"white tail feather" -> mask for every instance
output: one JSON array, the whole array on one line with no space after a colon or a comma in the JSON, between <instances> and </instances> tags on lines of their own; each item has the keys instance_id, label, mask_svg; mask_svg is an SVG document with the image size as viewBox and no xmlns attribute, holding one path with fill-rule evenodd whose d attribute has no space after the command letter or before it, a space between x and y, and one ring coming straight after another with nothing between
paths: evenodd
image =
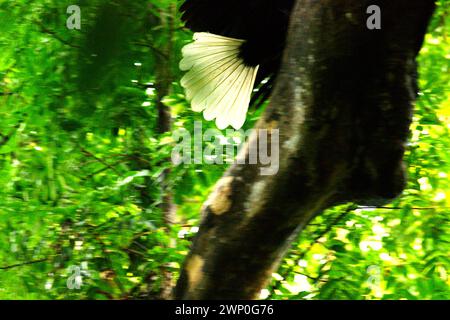
<instances>
[{"instance_id":1,"label":"white tail feather","mask_svg":"<svg viewBox=\"0 0 450 320\"><path fill-rule=\"evenodd\" d=\"M187 99L191 101L192 109L197 112L203 112L204 118L208 121L216 119L216 124L219 129L224 129L230 125L237 130L243 126L247 113L251 95L259 67L246 66L239 56L239 50L244 40L229 38L208 33L194 33L194 43L186 45L183 49L183 59L180 63L180 69L187 72L180 82L185 89Z\"/></svg>"}]
</instances>

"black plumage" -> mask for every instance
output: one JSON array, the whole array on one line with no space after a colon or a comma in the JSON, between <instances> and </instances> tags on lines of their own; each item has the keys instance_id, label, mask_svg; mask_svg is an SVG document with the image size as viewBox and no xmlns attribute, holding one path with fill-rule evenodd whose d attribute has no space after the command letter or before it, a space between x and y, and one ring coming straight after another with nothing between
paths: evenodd
<instances>
[{"instance_id":1,"label":"black plumage","mask_svg":"<svg viewBox=\"0 0 450 320\"><path fill-rule=\"evenodd\" d=\"M209 64L209 68L200 68L201 62L196 66L195 62L202 59L199 47L210 51L224 61L229 57L221 57L221 53L213 50L214 45L219 45L216 41L221 42L220 38L208 40L203 38L197 39L197 49L190 47L186 52L182 70L188 70L192 67L197 69L187 76L182 84L188 91L188 99L193 100L193 110L198 111L206 110L205 119L210 120L217 118L218 127L225 127L230 124L237 129L243 124L249 103L246 97L252 93L248 89L248 83L259 88L253 96L251 104L256 105L266 100L272 89L273 82L279 70L286 39L290 16L295 0L186 0L181 7L182 19L187 27L196 33L205 33L242 40L238 45L238 56L241 65L253 68L256 73L251 83L251 70L237 68L240 73L247 73L247 80L244 75L240 78L235 74L230 75L233 79L237 78L226 87L222 81L218 81L223 74L227 75L237 65L230 62L225 71L220 70L221 64ZM224 103L216 98L219 90L230 92L238 97L232 102ZM228 119L220 119L219 111L214 110L214 104L221 104L220 107L231 114ZM206 84L198 85L202 81L193 79L203 72ZM207 80L209 73L219 70L218 75ZM220 44L231 48L223 51L232 50L236 43ZM216 82L217 86L208 88L208 83L211 79ZM241 90L236 90L235 83L239 83L243 79ZM206 89L212 91L210 95L205 94ZM211 46L207 45L210 40ZM217 89L218 85L223 87Z\"/></svg>"},{"instance_id":2,"label":"black plumage","mask_svg":"<svg viewBox=\"0 0 450 320\"><path fill-rule=\"evenodd\" d=\"M246 63L253 66L260 65L259 73L256 82L258 83L268 77L275 75L278 71L285 42L290 16L295 0L186 0L179 10L183 12L182 19L188 28L195 32L208 32L228 37L242 39L248 41L242 46L241 55Z\"/></svg>"}]
</instances>

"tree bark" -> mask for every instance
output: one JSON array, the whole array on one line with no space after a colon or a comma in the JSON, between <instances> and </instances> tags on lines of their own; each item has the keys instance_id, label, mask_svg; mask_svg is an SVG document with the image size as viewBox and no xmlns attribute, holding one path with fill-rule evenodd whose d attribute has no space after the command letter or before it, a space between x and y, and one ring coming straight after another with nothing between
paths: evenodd
<instances>
[{"instance_id":1,"label":"tree bark","mask_svg":"<svg viewBox=\"0 0 450 320\"><path fill-rule=\"evenodd\" d=\"M288 247L309 221L326 208L341 203L380 204L390 201L402 192L406 179L402 161L411 123L413 103L416 97L416 59L430 18L434 9L434 2L429 0L362 1L358 0L298 0L291 17L291 24L281 70L268 108L258 124L256 129L280 129L280 158L278 174L271 176L260 176L261 165L233 165L219 182L203 209L201 227L183 267L175 292L176 299L256 299L271 277ZM367 8L374 4L381 8L382 30L369 30L366 24L368 17ZM248 159L250 148L257 147L255 135L240 154Z\"/></svg>"},{"instance_id":2,"label":"tree bark","mask_svg":"<svg viewBox=\"0 0 450 320\"><path fill-rule=\"evenodd\" d=\"M176 4L171 4L166 20L164 11L160 10L161 24L167 27L168 31L168 36L167 46L163 49L164 55L158 63L156 70L156 82L157 102L158 118L157 131L160 135L171 131L172 121L170 109L163 102L164 97L169 95L174 77L171 67L173 60L173 55L176 9ZM176 206L174 202L171 188L168 185L167 177L171 174L171 169L166 169L161 175L160 179L162 199L160 206L163 215L163 219L168 229L168 233L170 233L170 227L175 223L176 217ZM161 270L163 278L161 288L160 299L168 301L171 297L175 283L172 272L170 270L168 264ZM176 244L176 239L171 239L170 246L174 247Z\"/></svg>"}]
</instances>

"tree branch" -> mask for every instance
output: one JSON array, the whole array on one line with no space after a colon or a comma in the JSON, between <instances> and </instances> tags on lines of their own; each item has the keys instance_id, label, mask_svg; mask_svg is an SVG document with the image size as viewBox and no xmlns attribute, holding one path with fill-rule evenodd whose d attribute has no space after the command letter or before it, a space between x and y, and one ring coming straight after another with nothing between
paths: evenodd
<instances>
[{"instance_id":1,"label":"tree branch","mask_svg":"<svg viewBox=\"0 0 450 320\"><path fill-rule=\"evenodd\" d=\"M48 260L48 258L44 258L46 259L42 259L25 262L12 265L6 266L0 266L0 270L7 270L19 267L35 264L45 262L49 261Z\"/></svg>"},{"instance_id":2,"label":"tree branch","mask_svg":"<svg viewBox=\"0 0 450 320\"><path fill-rule=\"evenodd\" d=\"M74 48L80 48L80 46L73 44L59 36L56 32L47 28L44 24L39 21L35 21L35 24L39 26L41 32L49 35L53 37L53 38L57 40L61 43L67 46Z\"/></svg>"}]
</instances>

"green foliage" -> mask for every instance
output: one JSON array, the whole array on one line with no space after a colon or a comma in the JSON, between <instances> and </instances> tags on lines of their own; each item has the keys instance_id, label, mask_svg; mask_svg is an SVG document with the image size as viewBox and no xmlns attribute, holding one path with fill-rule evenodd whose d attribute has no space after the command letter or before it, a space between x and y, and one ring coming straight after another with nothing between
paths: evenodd
<instances>
[{"instance_id":1,"label":"green foliage","mask_svg":"<svg viewBox=\"0 0 450 320\"><path fill-rule=\"evenodd\" d=\"M66 29L66 8L73 3L64 0L16 1L0 0L0 299L94 299L159 298L167 272L177 275L198 225L200 208L214 184L226 169L226 165L194 165L173 167L169 160L173 146L170 133L158 134L158 104L162 103L172 111L174 130L184 128L192 132L194 120L202 121L201 116L191 112L178 81L182 75L177 67L181 48L192 37L174 14L180 2L164 0L112 1L78 1L82 11L82 30ZM332 209L314 220L286 257L263 296L275 299L450 299L449 255L450 159L450 124L449 21L442 1L426 39L420 58L420 93L407 158L410 182L403 196L387 208L359 208L349 205ZM177 223L169 225L165 222L162 205L170 194L177 206ZM78 272L82 281L82 287L70 289ZM251 111L249 129L262 111ZM171 87L169 95L161 96L161 83ZM214 124L204 122L204 128L214 128Z\"/></svg>"}]
</instances>

